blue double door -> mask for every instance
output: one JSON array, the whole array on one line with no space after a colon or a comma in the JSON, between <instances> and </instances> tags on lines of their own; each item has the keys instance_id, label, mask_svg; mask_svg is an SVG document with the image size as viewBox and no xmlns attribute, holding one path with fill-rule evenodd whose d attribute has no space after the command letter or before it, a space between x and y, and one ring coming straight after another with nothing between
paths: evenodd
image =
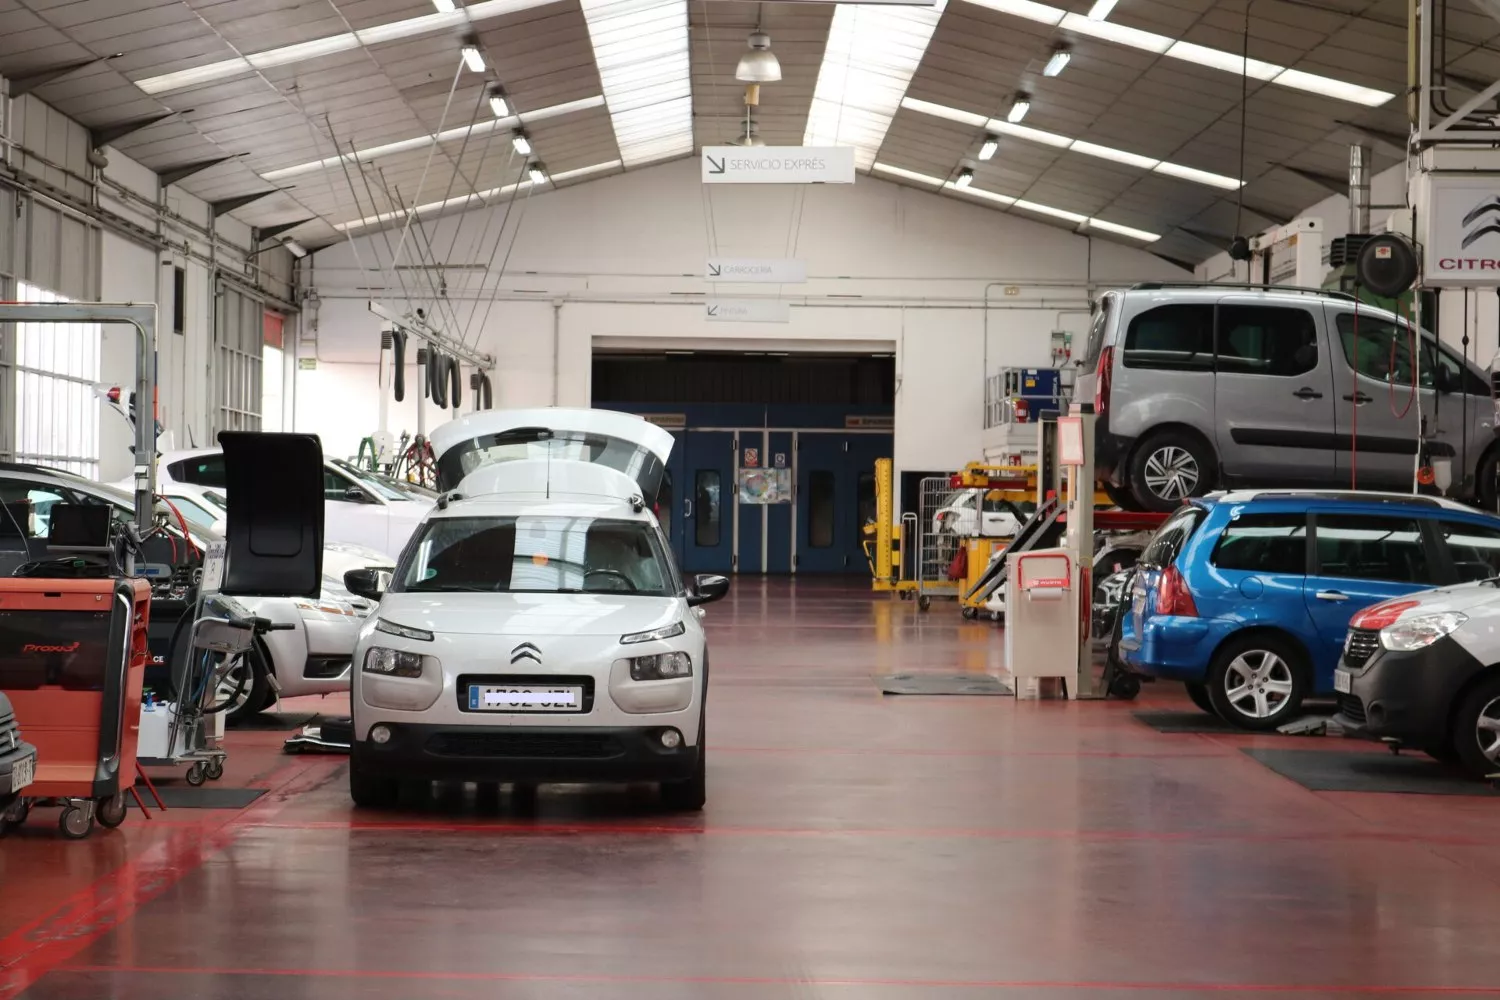
<instances>
[{"instance_id":1,"label":"blue double door","mask_svg":"<svg viewBox=\"0 0 1500 1000\"><path fill-rule=\"evenodd\" d=\"M833 431L678 431L658 514L687 573L864 573L866 565L861 545L863 525L875 517L874 462L891 451L890 434ZM740 503L739 477L741 471L785 470L792 489L792 503Z\"/></svg>"}]
</instances>

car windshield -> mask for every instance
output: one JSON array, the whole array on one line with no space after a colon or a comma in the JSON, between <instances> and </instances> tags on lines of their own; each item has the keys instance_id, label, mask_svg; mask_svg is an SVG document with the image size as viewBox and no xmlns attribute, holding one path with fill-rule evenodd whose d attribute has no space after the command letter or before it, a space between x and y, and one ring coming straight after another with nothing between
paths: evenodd
<instances>
[{"instance_id":1,"label":"car windshield","mask_svg":"<svg viewBox=\"0 0 1500 1000\"><path fill-rule=\"evenodd\" d=\"M343 472L356 480L363 486L384 500L392 502L411 502L409 495L360 469L351 463L342 460L334 459L332 463Z\"/></svg>"},{"instance_id":2,"label":"car windshield","mask_svg":"<svg viewBox=\"0 0 1500 1000\"><path fill-rule=\"evenodd\" d=\"M643 521L585 517L545 516L458 517L429 519L397 570L393 592L600 593L670 596L674 591L674 576L653 526Z\"/></svg>"}]
</instances>

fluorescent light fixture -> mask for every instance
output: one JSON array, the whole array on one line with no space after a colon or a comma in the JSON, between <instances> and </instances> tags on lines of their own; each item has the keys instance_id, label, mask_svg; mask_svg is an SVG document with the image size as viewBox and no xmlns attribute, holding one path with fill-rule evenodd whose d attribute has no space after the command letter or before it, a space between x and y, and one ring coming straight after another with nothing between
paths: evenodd
<instances>
[{"instance_id":1,"label":"fluorescent light fixture","mask_svg":"<svg viewBox=\"0 0 1500 1000\"><path fill-rule=\"evenodd\" d=\"M282 246L292 254L297 259L301 259L308 256L309 251L294 239L288 238L282 239Z\"/></svg>"},{"instance_id":2,"label":"fluorescent light fixture","mask_svg":"<svg viewBox=\"0 0 1500 1000\"><path fill-rule=\"evenodd\" d=\"M1014 207L1040 214L1079 224L1089 221L1086 215L1055 208L1031 201L1018 199L1014 201Z\"/></svg>"},{"instance_id":3,"label":"fluorescent light fixture","mask_svg":"<svg viewBox=\"0 0 1500 1000\"><path fill-rule=\"evenodd\" d=\"M966 196L977 198L995 203L1008 208L1016 204L1016 200L1011 197L971 187L965 187L952 183L944 184L944 190L961 193Z\"/></svg>"},{"instance_id":4,"label":"fluorescent light fixture","mask_svg":"<svg viewBox=\"0 0 1500 1000\"><path fill-rule=\"evenodd\" d=\"M989 131L1134 167L1203 184L1225 190L1238 190L1242 185L1238 179L1102 145L1039 129L992 119L984 124ZM972 123L973 113L907 98L902 107L945 119ZM985 158L981 149L980 159Z\"/></svg>"},{"instance_id":5,"label":"fluorescent light fixture","mask_svg":"<svg viewBox=\"0 0 1500 1000\"><path fill-rule=\"evenodd\" d=\"M1088 227L1129 237L1147 242L1154 242L1160 238L1158 234L1094 218L1089 218L1086 223Z\"/></svg>"},{"instance_id":6,"label":"fluorescent light fixture","mask_svg":"<svg viewBox=\"0 0 1500 1000\"><path fill-rule=\"evenodd\" d=\"M512 129L524 122L535 122L602 106L605 100L600 96L565 103L516 116L501 118L447 130L437 134L416 137L262 173L262 177L269 181L277 181L304 174L337 167L342 163L366 162L380 157L427 147L435 141L442 142L461 140L467 135L476 136L499 130Z\"/></svg>"},{"instance_id":7,"label":"fluorescent light fixture","mask_svg":"<svg viewBox=\"0 0 1500 1000\"><path fill-rule=\"evenodd\" d=\"M495 117L504 118L510 116L510 108L503 90L496 88L491 91L488 99L491 110Z\"/></svg>"},{"instance_id":8,"label":"fluorescent light fixture","mask_svg":"<svg viewBox=\"0 0 1500 1000\"><path fill-rule=\"evenodd\" d=\"M547 176L543 167L540 163L532 163L528 169L528 176L532 185L544 185L547 181Z\"/></svg>"},{"instance_id":9,"label":"fluorescent light fixture","mask_svg":"<svg viewBox=\"0 0 1500 1000\"><path fill-rule=\"evenodd\" d=\"M560 182L624 167L621 160L613 160L603 163L591 165L567 171L553 173L550 178L554 186Z\"/></svg>"},{"instance_id":10,"label":"fluorescent light fixture","mask_svg":"<svg viewBox=\"0 0 1500 1000\"><path fill-rule=\"evenodd\" d=\"M480 73L485 71L486 65L484 58L477 45L467 44L461 48L461 53L465 66L472 72Z\"/></svg>"},{"instance_id":11,"label":"fluorescent light fixture","mask_svg":"<svg viewBox=\"0 0 1500 1000\"><path fill-rule=\"evenodd\" d=\"M872 165L873 171L936 187L943 187L946 183L942 178L913 171L878 162Z\"/></svg>"},{"instance_id":12,"label":"fluorescent light fixture","mask_svg":"<svg viewBox=\"0 0 1500 1000\"><path fill-rule=\"evenodd\" d=\"M1057 26L1084 35L1239 75L1245 68L1245 60L1239 54L1175 40L1167 36L1122 25L1096 17L1071 13L1052 5L1028 0L971 0L979 6L1046 25ZM1397 94L1256 60L1249 60L1248 75L1277 85L1370 107L1378 107L1391 101ZM1094 4L1095 11L1103 4Z\"/></svg>"},{"instance_id":13,"label":"fluorescent light fixture","mask_svg":"<svg viewBox=\"0 0 1500 1000\"><path fill-rule=\"evenodd\" d=\"M235 57L136 81L136 85L147 94L156 95L246 74L254 70L280 66L356 49L363 45L370 45L469 27L472 23L544 5L549 0L481 0L461 10L451 3L444 9L442 0L433 0L439 12L372 26L355 31L320 38Z\"/></svg>"},{"instance_id":14,"label":"fluorescent light fixture","mask_svg":"<svg viewBox=\"0 0 1500 1000\"><path fill-rule=\"evenodd\" d=\"M1106 20L1116 5L1117 0L1096 0L1088 13L1088 17L1093 20Z\"/></svg>"},{"instance_id":15,"label":"fluorescent light fixture","mask_svg":"<svg viewBox=\"0 0 1500 1000\"><path fill-rule=\"evenodd\" d=\"M1071 61L1071 52L1063 47L1054 50L1043 70L1043 75L1050 78L1059 76Z\"/></svg>"},{"instance_id":16,"label":"fluorescent light fixture","mask_svg":"<svg viewBox=\"0 0 1500 1000\"><path fill-rule=\"evenodd\" d=\"M836 4L803 138L803 146L853 146L857 168L870 170L910 82L921 61L947 1L939 0L931 7Z\"/></svg>"},{"instance_id":17,"label":"fluorescent light fixture","mask_svg":"<svg viewBox=\"0 0 1500 1000\"><path fill-rule=\"evenodd\" d=\"M960 170L954 183L958 188L967 188L972 184L974 177L973 169L965 168Z\"/></svg>"},{"instance_id":18,"label":"fluorescent light fixture","mask_svg":"<svg viewBox=\"0 0 1500 1000\"><path fill-rule=\"evenodd\" d=\"M455 0L433 0L433 5L439 13L454 13L457 9Z\"/></svg>"},{"instance_id":19,"label":"fluorescent light fixture","mask_svg":"<svg viewBox=\"0 0 1500 1000\"><path fill-rule=\"evenodd\" d=\"M933 103L910 97L901 100L901 107L975 127L983 126L987 120L987 116Z\"/></svg>"},{"instance_id":20,"label":"fluorescent light fixture","mask_svg":"<svg viewBox=\"0 0 1500 1000\"><path fill-rule=\"evenodd\" d=\"M978 159L982 161L987 161L993 158L998 149L999 144L998 140L993 136L987 136L981 146L978 155Z\"/></svg>"},{"instance_id":21,"label":"fluorescent light fixture","mask_svg":"<svg viewBox=\"0 0 1500 1000\"><path fill-rule=\"evenodd\" d=\"M1029 96L1019 93L1015 98L1007 115L1007 121L1012 124L1020 123L1029 111L1031 104Z\"/></svg>"},{"instance_id":22,"label":"fluorescent light fixture","mask_svg":"<svg viewBox=\"0 0 1500 1000\"><path fill-rule=\"evenodd\" d=\"M691 154L694 147L687 0L582 0L581 4L622 162L628 168L656 160Z\"/></svg>"},{"instance_id":23,"label":"fluorescent light fixture","mask_svg":"<svg viewBox=\"0 0 1500 1000\"><path fill-rule=\"evenodd\" d=\"M522 131L518 131L513 134L512 140L514 151L519 155L524 156L528 156L532 154L533 148L527 136Z\"/></svg>"}]
</instances>

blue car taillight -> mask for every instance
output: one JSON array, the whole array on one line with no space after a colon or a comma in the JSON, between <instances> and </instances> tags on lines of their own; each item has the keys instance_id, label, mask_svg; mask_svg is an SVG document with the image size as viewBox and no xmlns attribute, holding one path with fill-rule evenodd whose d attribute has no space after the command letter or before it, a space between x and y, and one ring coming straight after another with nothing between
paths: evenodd
<instances>
[{"instance_id":1,"label":"blue car taillight","mask_svg":"<svg viewBox=\"0 0 1500 1000\"><path fill-rule=\"evenodd\" d=\"M1155 603L1155 613L1162 615L1196 617L1198 613L1195 602L1182 575L1175 565L1170 565L1161 572Z\"/></svg>"}]
</instances>

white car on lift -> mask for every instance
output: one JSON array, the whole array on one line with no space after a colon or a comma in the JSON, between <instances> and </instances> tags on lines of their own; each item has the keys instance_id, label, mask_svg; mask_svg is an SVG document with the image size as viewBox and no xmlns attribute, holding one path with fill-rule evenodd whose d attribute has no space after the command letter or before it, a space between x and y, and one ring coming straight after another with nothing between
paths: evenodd
<instances>
[{"instance_id":1,"label":"white car on lift","mask_svg":"<svg viewBox=\"0 0 1500 1000\"><path fill-rule=\"evenodd\" d=\"M392 575L359 570L348 577L351 591L381 600L355 651L350 791L357 806L387 806L395 802L400 783L440 780L527 786L543 782L656 781L671 809L701 809L706 793L704 705L710 658L698 607L726 595L728 579L706 575L684 585L652 507L672 441L669 434L635 416L605 411L551 409L531 411L485 411L440 427L433 436L441 486L450 490L427 518Z\"/></svg>"},{"instance_id":2,"label":"white car on lift","mask_svg":"<svg viewBox=\"0 0 1500 1000\"><path fill-rule=\"evenodd\" d=\"M403 491L365 474L347 463L325 459L325 540L353 544L387 554L393 562L432 505L431 500ZM203 487L223 494L226 483L222 450L216 448L163 454L158 461L157 480L160 493L177 484ZM133 482L120 487L133 489Z\"/></svg>"}]
</instances>

